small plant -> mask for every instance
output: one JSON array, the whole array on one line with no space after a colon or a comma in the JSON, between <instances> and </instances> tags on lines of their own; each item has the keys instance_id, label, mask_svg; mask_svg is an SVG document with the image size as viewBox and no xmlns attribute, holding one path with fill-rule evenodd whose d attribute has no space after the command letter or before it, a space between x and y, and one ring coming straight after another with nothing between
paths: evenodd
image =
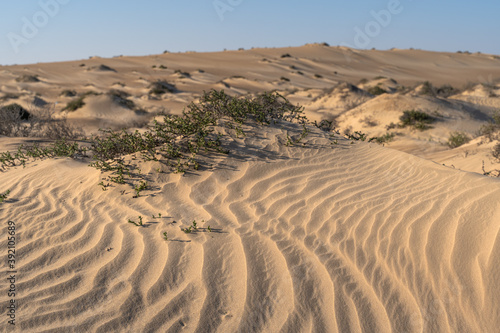
<instances>
[{"instance_id":1,"label":"small plant","mask_svg":"<svg viewBox=\"0 0 500 333\"><path fill-rule=\"evenodd\" d=\"M101 186L103 191L105 191L108 189L106 188L110 186L110 185L109 183L105 184L104 183L102 180L98 185Z\"/></svg>"},{"instance_id":2,"label":"small plant","mask_svg":"<svg viewBox=\"0 0 500 333\"><path fill-rule=\"evenodd\" d=\"M2 194L0 194L0 203L3 203L7 198L10 193L10 190L8 190Z\"/></svg>"},{"instance_id":3,"label":"small plant","mask_svg":"<svg viewBox=\"0 0 500 333\"><path fill-rule=\"evenodd\" d=\"M142 218L143 217L139 216L140 220L140 222L138 223L130 219L129 218L128 223L134 224L136 226L143 226L142 222Z\"/></svg>"},{"instance_id":4,"label":"small plant","mask_svg":"<svg viewBox=\"0 0 500 333\"><path fill-rule=\"evenodd\" d=\"M366 134L359 131L355 131L354 134L346 133L348 139L359 141L366 141L367 137L367 135ZM351 142L352 145L355 142Z\"/></svg>"},{"instance_id":5,"label":"small plant","mask_svg":"<svg viewBox=\"0 0 500 333\"><path fill-rule=\"evenodd\" d=\"M191 233L192 231L192 226L188 227L190 228L186 228L182 229L181 227L181 230L187 234Z\"/></svg>"},{"instance_id":6,"label":"small plant","mask_svg":"<svg viewBox=\"0 0 500 333\"><path fill-rule=\"evenodd\" d=\"M207 230L210 232L212 232L212 230L210 226L208 224Z\"/></svg>"},{"instance_id":7,"label":"small plant","mask_svg":"<svg viewBox=\"0 0 500 333\"><path fill-rule=\"evenodd\" d=\"M163 238L167 241L168 241L168 237L167 232L163 232Z\"/></svg>"},{"instance_id":8,"label":"small plant","mask_svg":"<svg viewBox=\"0 0 500 333\"><path fill-rule=\"evenodd\" d=\"M470 141L470 138L464 133L456 131L457 132L451 132L449 137L448 140L448 146L451 148L456 148Z\"/></svg>"},{"instance_id":9,"label":"small plant","mask_svg":"<svg viewBox=\"0 0 500 333\"><path fill-rule=\"evenodd\" d=\"M133 197L136 198L140 197L140 192L147 189L147 183L145 181L141 181L141 183L140 184L135 186L134 191L135 189L136 195Z\"/></svg>"}]
</instances>

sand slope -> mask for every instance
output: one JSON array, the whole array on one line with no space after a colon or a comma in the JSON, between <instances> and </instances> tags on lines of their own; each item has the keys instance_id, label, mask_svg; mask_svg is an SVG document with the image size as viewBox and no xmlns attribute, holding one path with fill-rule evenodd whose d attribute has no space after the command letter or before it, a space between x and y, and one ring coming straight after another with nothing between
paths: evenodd
<instances>
[{"instance_id":1,"label":"sand slope","mask_svg":"<svg viewBox=\"0 0 500 333\"><path fill-rule=\"evenodd\" d=\"M271 127L248 133L245 139L234 144L236 153L222 160L210 170L188 175L158 174L155 187L135 200L129 187L113 187L104 192L97 184L101 174L84 163L63 159L34 162L25 169L19 168L0 173L1 187L11 189L11 199L0 205L0 219L17 221L18 243L19 332L422 332L495 332L500 324L500 236L500 181L451 169L420 158L372 144L339 139L339 145L332 145L323 132L314 129L304 146L285 147L287 131L296 136L302 127L285 124L283 128ZM194 234L185 234L179 228L189 226L193 218L214 230L210 234L206 229ZM126 221L139 215L143 216L147 227L136 227ZM2 282L0 296L3 305L6 300L6 284ZM6 248L6 228L1 228L1 247ZM168 231L169 241L162 240L161 233ZM161 211L162 219L151 218Z\"/></svg>"}]
</instances>

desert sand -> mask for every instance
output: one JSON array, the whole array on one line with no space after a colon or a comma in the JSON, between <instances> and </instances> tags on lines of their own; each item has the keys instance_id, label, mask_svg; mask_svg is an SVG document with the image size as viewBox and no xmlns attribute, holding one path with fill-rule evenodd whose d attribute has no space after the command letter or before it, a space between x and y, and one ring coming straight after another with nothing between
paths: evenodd
<instances>
[{"instance_id":1,"label":"desert sand","mask_svg":"<svg viewBox=\"0 0 500 333\"><path fill-rule=\"evenodd\" d=\"M500 106L500 56L483 54L443 53L414 50L364 51L313 44L295 48L263 49L209 53L170 53L140 57L93 58L79 61L0 67L0 97L2 104L17 103L29 109L35 103L52 103L56 117L63 117L89 134L103 128L139 130L162 113L180 115L186 106L210 89L222 89L232 96L245 96L275 89L295 104L301 104L310 121L333 120L338 132L326 132L308 124L309 134L301 144L287 145L287 137L300 137L302 125L283 122L264 127L244 125L245 137L234 138L230 155L214 157L211 168L184 174L156 171L156 162L144 162L142 172L151 176L151 186L135 199L132 186L113 184L105 192L98 184L106 175L88 166L89 161L64 158L38 160L0 171L0 193L10 189L9 198L0 204L1 247L7 257L8 220L16 223L16 326L8 325L9 283L2 277L0 292L2 332L454 332L496 332L500 326L500 178L483 176L483 161L485 170L500 169L500 163L490 155L494 145L478 133ZM388 127L410 109L425 111L437 119L428 130ZM0 152L13 151L33 138L0 137ZM354 139L348 136L358 130L371 138L394 132L394 140L382 144ZM452 149L446 143L451 132L464 132L472 141ZM445 95L421 93L427 80L434 87L449 85L456 89ZM83 106L73 111L62 110L69 103L88 91ZM200 231L187 234L181 230L196 220ZM145 225L138 227L126 222L141 215ZM378 95L370 93L372 87L382 88L386 93ZM74 90L78 96L62 96L64 90ZM37 77L32 83L18 77ZM10 270L4 260L3 277ZM150 92L157 87L166 90L160 93ZM112 90L126 92L119 98ZM163 80L162 88L153 84Z\"/></svg>"}]
</instances>

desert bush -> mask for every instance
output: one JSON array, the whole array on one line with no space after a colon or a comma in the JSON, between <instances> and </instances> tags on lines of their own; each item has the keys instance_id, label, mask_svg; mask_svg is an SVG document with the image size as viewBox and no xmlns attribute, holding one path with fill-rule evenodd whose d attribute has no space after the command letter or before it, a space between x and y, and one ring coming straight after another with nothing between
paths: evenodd
<instances>
[{"instance_id":1,"label":"desert bush","mask_svg":"<svg viewBox=\"0 0 500 333\"><path fill-rule=\"evenodd\" d=\"M422 131L431 128L433 128L427 124L429 124L435 121L435 118L423 112L415 110L405 110L400 118L400 127L405 127L410 126Z\"/></svg>"},{"instance_id":2,"label":"desert bush","mask_svg":"<svg viewBox=\"0 0 500 333\"><path fill-rule=\"evenodd\" d=\"M182 71L178 69L179 70L175 70L174 73L179 74L181 77L185 78L189 78L191 77L190 73Z\"/></svg>"},{"instance_id":3,"label":"desert bush","mask_svg":"<svg viewBox=\"0 0 500 333\"><path fill-rule=\"evenodd\" d=\"M381 87L377 85L372 87L370 87L367 91L372 95L376 95L374 96L381 95L387 93L387 91L381 88Z\"/></svg>"},{"instance_id":4,"label":"desert bush","mask_svg":"<svg viewBox=\"0 0 500 333\"><path fill-rule=\"evenodd\" d=\"M370 142L374 141L380 144L381 144L389 142L393 140L395 136L395 133L386 133L385 135L377 137L370 138L369 141Z\"/></svg>"},{"instance_id":5,"label":"desert bush","mask_svg":"<svg viewBox=\"0 0 500 333\"><path fill-rule=\"evenodd\" d=\"M56 119L54 116L54 106L49 104L42 106L30 105L29 111L16 104L11 104L0 108L0 130L0 135L15 137L40 137L52 139L60 139L64 138L71 139L81 136L81 131L68 124L65 118ZM3 113L1 110L8 110Z\"/></svg>"},{"instance_id":6,"label":"desert bush","mask_svg":"<svg viewBox=\"0 0 500 333\"><path fill-rule=\"evenodd\" d=\"M288 78L283 76L279 79L282 81L288 82L291 80Z\"/></svg>"},{"instance_id":7,"label":"desert bush","mask_svg":"<svg viewBox=\"0 0 500 333\"><path fill-rule=\"evenodd\" d=\"M432 96L436 96L436 89L429 81L425 81L422 86L422 88L419 92L419 95L425 95Z\"/></svg>"},{"instance_id":8,"label":"desert bush","mask_svg":"<svg viewBox=\"0 0 500 333\"><path fill-rule=\"evenodd\" d=\"M75 111L80 108L84 106L85 104L84 100L86 96L80 96L80 97L69 102L67 104L62 110L65 111Z\"/></svg>"},{"instance_id":9,"label":"desert bush","mask_svg":"<svg viewBox=\"0 0 500 333\"><path fill-rule=\"evenodd\" d=\"M227 153L226 149L222 148L221 134L213 134L212 126L220 125L235 131L237 135L242 134L241 125L247 120L251 119L261 124L267 124L274 120L280 119L292 121L302 119L300 115L302 108L292 105L283 97L276 93L266 93L253 98L234 98L221 91L212 91L201 96L199 103L192 103L188 105L182 116L168 115L164 116L163 122L154 121L153 125L144 133L135 132L129 133L125 131L117 132L106 130L102 131L103 135L92 137L90 150L93 156L93 166L104 171L110 171L114 173L111 179L116 182L121 183L125 181L125 176L131 171L123 163L122 156L140 151L144 160L157 160L161 157L176 172L185 172L188 168L198 169L200 164L195 157L201 149L221 153Z\"/></svg>"},{"instance_id":10,"label":"desert bush","mask_svg":"<svg viewBox=\"0 0 500 333\"><path fill-rule=\"evenodd\" d=\"M448 140L448 146L452 148L455 148L460 146L470 141L470 137L468 137L465 133L456 131L455 132L451 132L449 137Z\"/></svg>"},{"instance_id":11,"label":"desert bush","mask_svg":"<svg viewBox=\"0 0 500 333\"><path fill-rule=\"evenodd\" d=\"M85 105L84 99L89 96L94 95L99 95L101 94L93 91L87 91L77 98L67 103L66 107L63 108L62 111L75 111Z\"/></svg>"},{"instance_id":12,"label":"desert bush","mask_svg":"<svg viewBox=\"0 0 500 333\"><path fill-rule=\"evenodd\" d=\"M27 136L26 130L25 121L29 119L30 115L28 111L21 106L15 103L0 107L0 135L11 136Z\"/></svg>"},{"instance_id":13,"label":"desert bush","mask_svg":"<svg viewBox=\"0 0 500 333\"><path fill-rule=\"evenodd\" d=\"M292 56L288 53L284 54L283 55L282 53L281 58L291 58Z\"/></svg>"},{"instance_id":14,"label":"desert bush","mask_svg":"<svg viewBox=\"0 0 500 333\"><path fill-rule=\"evenodd\" d=\"M0 113L3 114L12 114L19 115L20 119L23 120L28 120L30 116L29 112L24 108L18 104L17 103L13 103L5 106L0 107Z\"/></svg>"},{"instance_id":15,"label":"desert bush","mask_svg":"<svg viewBox=\"0 0 500 333\"><path fill-rule=\"evenodd\" d=\"M77 92L75 90L71 90L67 89L61 92L60 96L67 97L73 97L77 95Z\"/></svg>"},{"instance_id":16,"label":"desert bush","mask_svg":"<svg viewBox=\"0 0 500 333\"><path fill-rule=\"evenodd\" d=\"M110 89L112 90L108 91L108 95L113 99L113 101L122 106L129 109L134 109L135 107L135 103L127 98L132 96L128 93L124 91L115 89Z\"/></svg>"},{"instance_id":17,"label":"desert bush","mask_svg":"<svg viewBox=\"0 0 500 333\"><path fill-rule=\"evenodd\" d=\"M491 141L496 140L500 138L500 110L496 110L498 111L495 111L492 117L492 121L488 122L488 124L484 125L481 126L479 130L479 135L485 136L489 141Z\"/></svg>"},{"instance_id":18,"label":"desert bush","mask_svg":"<svg viewBox=\"0 0 500 333\"><path fill-rule=\"evenodd\" d=\"M16 82L29 83L33 83L40 82L38 75L30 75L24 74L17 78L16 77Z\"/></svg>"},{"instance_id":19,"label":"desert bush","mask_svg":"<svg viewBox=\"0 0 500 333\"><path fill-rule=\"evenodd\" d=\"M493 147L492 151L492 155L496 160L500 162L500 143L498 143Z\"/></svg>"},{"instance_id":20,"label":"desert bush","mask_svg":"<svg viewBox=\"0 0 500 333\"><path fill-rule=\"evenodd\" d=\"M436 89L436 95L440 96L441 97L445 97L445 98L458 93L460 91L449 85L442 85L442 86Z\"/></svg>"},{"instance_id":21,"label":"desert bush","mask_svg":"<svg viewBox=\"0 0 500 333\"><path fill-rule=\"evenodd\" d=\"M149 93L151 94L160 95L164 94L168 92L173 93L177 91L176 87L173 85L167 82L162 80L158 80L158 81L151 83L149 87L150 89Z\"/></svg>"},{"instance_id":22,"label":"desert bush","mask_svg":"<svg viewBox=\"0 0 500 333\"><path fill-rule=\"evenodd\" d=\"M102 64L98 66L91 67L90 70L101 71L106 71L117 72L116 70L106 65Z\"/></svg>"}]
</instances>

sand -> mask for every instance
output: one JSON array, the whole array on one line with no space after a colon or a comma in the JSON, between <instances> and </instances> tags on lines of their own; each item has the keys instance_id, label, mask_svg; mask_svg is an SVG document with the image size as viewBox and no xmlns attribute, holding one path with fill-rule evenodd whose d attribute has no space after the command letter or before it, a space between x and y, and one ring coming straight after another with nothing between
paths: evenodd
<instances>
[{"instance_id":1,"label":"sand","mask_svg":"<svg viewBox=\"0 0 500 333\"><path fill-rule=\"evenodd\" d=\"M214 159L212 169L187 174L155 173L155 162L144 163L143 172L153 174L155 184L138 198L133 198L133 189L126 185L112 185L104 192L98 184L104 176L85 161L62 158L36 161L0 172L0 192L10 189L9 199L0 204L1 247L7 256L7 220L16 222L16 327L8 325L8 284L3 277L0 286L1 332L456 332L496 332L500 324L500 179L482 175L481 160L487 168L500 168L490 155L493 144L474 134L500 105L500 98L492 96L499 86L483 90L478 77L500 77L500 60L494 55L437 53L417 50L362 51L317 45L296 48L158 55L143 57L98 58L72 62L0 67L1 92L20 95L4 101L28 105L36 95L47 102L57 102L56 112L90 133L103 126L138 128L162 111L178 114L205 89L220 88L235 96L277 88L292 101L304 105L306 115L313 120L336 119L339 128L368 132L369 137L385 134L388 123L397 121L404 110L415 108L440 114L441 120L426 132L402 128L394 141L382 145L348 139L336 133L337 144L332 144L329 134L313 127L302 145L285 146L287 136L299 136L303 126L284 122L266 127L245 126L246 136L232 142L234 153ZM473 80L472 89L446 97L419 95L417 89L398 90L398 86L415 87L423 81L460 87ZM105 93L86 97L86 106L73 112L62 112L63 106L74 98L59 96L64 89ZM452 150L444 144L451 130L467 132L475 140ZM125 90L140 111L119 105L106 93L111 89ZM173 83L178 90L157 96L148 93L150 83L160 79ZM26 139L0 137L0 151L11 150ZM375 96L353 89L351 85L365 89L378 84L392 93ZM38 74L41 82L21 83L14 81L21 73ZM201 230L190 235L181 231L196 220ZM145 226L139 228L126 221L143 216ZM116 71L101 71L100 63ZM151 68L163 64L167 69Z\"/></svg>"}]
</instances>

